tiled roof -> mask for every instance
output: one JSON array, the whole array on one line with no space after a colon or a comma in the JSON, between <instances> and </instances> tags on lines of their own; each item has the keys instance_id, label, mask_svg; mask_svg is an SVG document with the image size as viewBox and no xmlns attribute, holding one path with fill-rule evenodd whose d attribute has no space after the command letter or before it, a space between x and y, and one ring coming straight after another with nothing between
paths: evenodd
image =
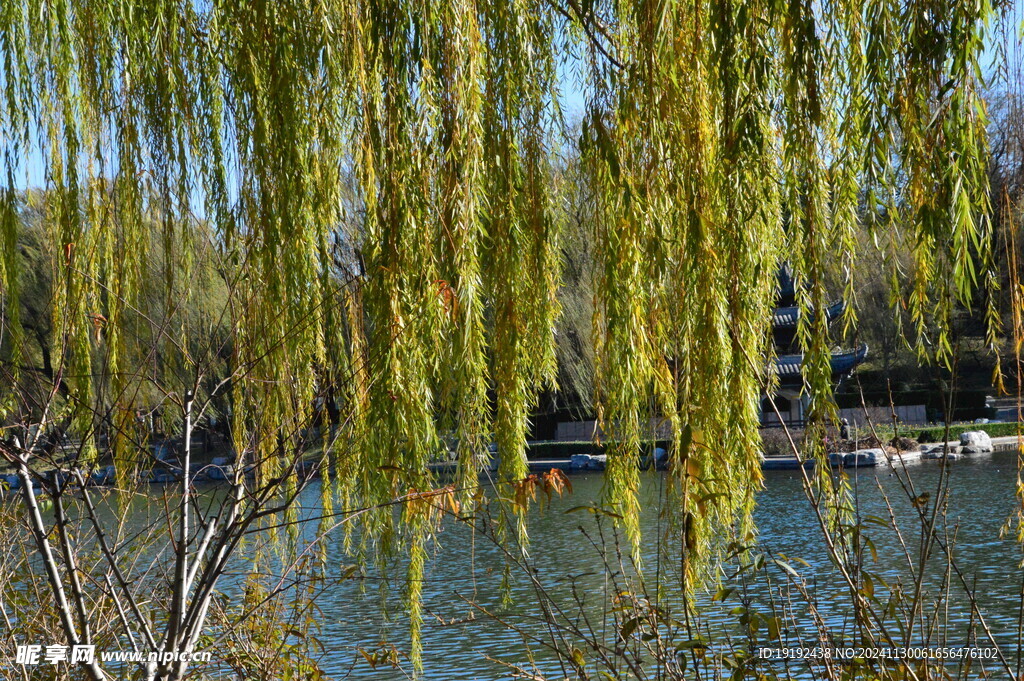
<instances>
[{"instance_id":1,"label":"tiled roof","mask_svg":"<svg viewBox=\"0 0 1024 681\"><path fill-rule=\"evenodd\" d=\"M782 377L800 376L800 368L803 357L802 353L793 355L786 355L778 357L775 362L775 372Z\"/></svg>"},{"instance_id":2,"label":"tiled roof","mask_svg":"<svg viewBox=\"0 0 1024 681\"><path fill-rule=\"evenodd\" d=\"M796 306L776 307L773 318L773 326L778 327L791 327L796 325L799 317L799 307ZM827 318L830 322L841 314L845 308L845 303L841 299L830 304L826 310Z\"/></svg>"},{"instance_id":3,"label":"tiled roof","mask_svg":"<svg viewBox=\"0 0 1024 681\"><path fill-rule=\"evenodd\" d=\"M831 367L833 374L843 374L848 372L864 361L868 351L867 344L863 344L857 348L848 351L833 353L831 359ZM774 364L774 370L780 378L795 378L800 376L801 364L803 360L803 354L791 354L777 357Z\"/></svg>"},{"instance_id":4,"label":"tiled roof","mask_svg":"<svg viewBox=\"0 0 1024 681\"><path fill-rule=\"evenodd\" d=\"M773 320L773 325L777 327L782 327L795 326L799 315L799 308L795 306L790 307L779 307L775 309Z\"/></svg>"}]
</instances>

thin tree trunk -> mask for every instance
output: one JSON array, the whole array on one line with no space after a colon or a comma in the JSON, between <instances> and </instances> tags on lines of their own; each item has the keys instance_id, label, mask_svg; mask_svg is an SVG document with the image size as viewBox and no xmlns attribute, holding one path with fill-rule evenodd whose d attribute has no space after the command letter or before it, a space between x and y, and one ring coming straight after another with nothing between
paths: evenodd
<instances>
[{"instance_id":1,"label":"thin tree trunk","mask_svg":"<svg viewBox=\"0 0 1024 681\"><path fill-rule=\"evenodd\" d=\"M59 616L69 645L74 646L81 644L58 569L57 563L46 536L46 528L34 493L31 475L25 459L21 458L19 465L19 475L23 488L23 494L28 513L29 523L38 548L42 556L44 566L56 603ZM83 664L92 681L103 681L106 677L96 662Z\"/></svg>"},{"instance_id":2,"label":"thin tree trunk","mask_svg":"<svg viewBox=\"0 0 1024 681\"><path fill-rule=\"evenodd\" d=\"M188 576L190 572L188 563L190 481L193 392L187 391L184 396L184 435L181 477L181 496L179 504L179 524L175 568L172 610L164 647L165 651L183 652L181 644L185 641L184 618L188 587ZM168 678L179 678L186 666L182 663L173 663L164 668Z\"/></svg>"}]
</instances>

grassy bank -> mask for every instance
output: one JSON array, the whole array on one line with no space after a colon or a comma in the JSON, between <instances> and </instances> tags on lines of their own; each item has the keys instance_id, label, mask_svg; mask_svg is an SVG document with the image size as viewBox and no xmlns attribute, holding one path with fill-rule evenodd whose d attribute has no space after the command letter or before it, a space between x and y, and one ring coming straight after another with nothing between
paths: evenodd
<instances>
[{"instance_id":1,"label":"grassy bank","mask_svg":"<svg viewBox=\"0 0 1024 681\"><path fill-rule=\"evenodd\" d=\"M948 433L949 440L957 440L962 433L969 431L984 431L992 437L1013 436L1018 434L1024 426L1022 423L1013 422L1011 423L970 424L958 424L949 426ZM911 426L900 428L900 435L913 438L922 443L943 441L946 436L946 427L941 425L927 427Z\"/></svg>"},{"instance_id":2,"label":"grassy bank","mask_svg":"<svg viewBox=\"0 0 1024 681\"><path fill-rule=\"evenodd\" d=\"M1018 434L1018 430L1024 427L1024 423L1011 422L1007 423L991 423L987 424L965 423L952 424L948 428L948 440L957 440L962 433L969 431L984 431L992 437L1014 436ZM947 435L946 425L936 424L927 426L917 425L901 425L898 430L898 436L913 439L921 443L941 442ZM891 424L874 426L874 431L881 440L890 440L894 435L894 430ZM857 432L863 437L871 433L871 429L862 426Z\"/></svg>"}]
</instances>

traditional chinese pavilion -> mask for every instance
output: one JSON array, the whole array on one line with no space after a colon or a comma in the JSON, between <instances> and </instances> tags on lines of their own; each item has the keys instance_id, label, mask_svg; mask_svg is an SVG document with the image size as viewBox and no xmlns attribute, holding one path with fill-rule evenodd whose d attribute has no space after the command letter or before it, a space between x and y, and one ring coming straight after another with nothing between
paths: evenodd
<instances>
[{"instance_id":1,"label":"traditional chinese pavilion","mask_svg":"<svg viewBox=\"0 0 1024 681\"><path fill-rule=\"evenodd\" d=\"M770 401L767 395L762 403L762 423L767 426L779 425L779 419L771 405L773 400L784 421L790 425L800 425L804 422L807 399L803 392L804 381L801 370L803 357L797 338L797 325L801 312L796 303L796 291L791 269L788 264L783 264L778 273L779 293L773 319L772 330L776 356L773 368L778 377L778 386ZM831 365L833 380L837 386L852 373L855 368L865 360L868 350L864 343L851 350L834 352L831 358ZM845 308L845 301L840 299L830 305L823 311L829 323L840 316Z\"/></svg>"}]
</instances>

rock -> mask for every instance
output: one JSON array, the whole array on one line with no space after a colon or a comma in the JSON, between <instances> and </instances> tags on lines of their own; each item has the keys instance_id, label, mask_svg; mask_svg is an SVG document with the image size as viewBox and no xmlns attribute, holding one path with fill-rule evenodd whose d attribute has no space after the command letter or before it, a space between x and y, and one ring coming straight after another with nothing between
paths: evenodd
<instances>
[{"instance_id":1,"label":"rock","mask_svg":"<svg viewBox=\"0 0 1024 681\"><path fill-rule=\"evenodd\" d=\"M172 470L168 469L156 469L151 472L150 482L154 484L168 484L173 483L180 479L180 471L177 469Z\"/></svg>"},{"instance_id":2,"label":"rock","mask_svg":"<svg viewBox=\"0 0 1024 681\"><path fill-rule=\"evenodd\" d=\"M888 460L884 451L880 448L873 448L869 449L863 449L844 455L844 466L849 467L869 467L887 464Z\"/></svg>"},{"instance_id":3,"label":"rock","mask_svg":"<svg viewBox=\"0 0 1024 681\"><path fill-rule=\"evenodd\" d=\"M922 452L916 449L895 452L890 455L890 462L892 466L902 465L913 462L919 462L923 457Z\"/></svg>"},{"instance_id":4,"label":"rock","mask_svg":"<svg viewBox=\"0 0 1024 681\"><path fill-rule=\"evenodd\" d=\"M944 445L922 445L922 458L927 459L937 459L942 457L944 452Z\"/></svg>"},{"instance_id":5,"label":"rock","mask_svg":"<svg viewBox=\"0 0 1024 681\"><path fill-rule=\"evenodd\" d=\"M570 468L578 470L605 470L607 459L607 455L576 454L571 456L570 461Z\"/></svg>"},{"instance_id":6,"label":"rock","mask_svg":"<svg viewBox=\"0 0 1024 681\"><path fill-rule=\"evenodd\" d=\"M234 467L230 462L229 457L220 456L212 458L210 465L202 471L208 479L212 481L224 481L232 478L234 474Z\"/></svg>"},{"instance_id":7,"label":"rock","mask_svg":"<svg viewBox=\"0 0 1024 681\"><path fill-rule=\"evenodd\" d=\"M113 465L109 465L92 473L90 480L93 485L106 485L113 484L116 478L116 470Z\"/></svg>"},{"instance_id":8,"label":"rock","mask_svg":"<svg viewBox=\"0 0 1024 681\"><path fill-rule=\"evenodd\" d=\"M575 454L570 457L570 467L574 469L585 470L590 468L590 462L593 456L589 454Z\"/></svg>"},{"instance_id":9,"label":"rock","mask_svg":"<svg viewBox=\"0 0 1024 681\"><path fill-rule=\"evenodd\" d=\"M570 462L570 466L575 469L584 470L604 470L607 462L607 455L583 454L576 454L571 457Z\"/></svg>"},{"instance_id":10,"label":"rock","mask_svg":"<svg viewBox=\"0 0 1024 681\"><path fill-rule=\"evenodd\" d=\"M207 478L213 481L222 481L232 479L234 476L235 468L228 457L214 457L209 467L205 468L204 472Z\"/></svg>"},{"instance_id":11,"label":"rock","mask_svg":"<svg viewBox=\"0 0 1024 681\"><path fill-rule=\"evenodd\" d=\"M961 447L957 446L949 446L948 448L942 444L930 445L922 454L922 458L927 459L941 459L945 458L949 460L956 460L962 458Z\"/></svg>"},{"instance_id":12,"label":"rock","mask_svg":"<svg viewBox=\"0 0 1024 681\"><path fill-rule=\"evenodd\" d=\"M993 447L991 437L985 431L968 431L960 434L960 443L963 448L961 451L968 454L983 453L989 453L993 451Z\"/></svg>"},{"instance_id":13,"label":"rock","mask_svg":"<svg viewBox=\"0 0 1024 681\"><path fill-rule=\"evenodd\" d=\"M829 454L829 462L830 466L835 467L843 466L845 462L845 457L852 456L852 453L846 452L833 452Z\"/></svg>"}]
</instances>

